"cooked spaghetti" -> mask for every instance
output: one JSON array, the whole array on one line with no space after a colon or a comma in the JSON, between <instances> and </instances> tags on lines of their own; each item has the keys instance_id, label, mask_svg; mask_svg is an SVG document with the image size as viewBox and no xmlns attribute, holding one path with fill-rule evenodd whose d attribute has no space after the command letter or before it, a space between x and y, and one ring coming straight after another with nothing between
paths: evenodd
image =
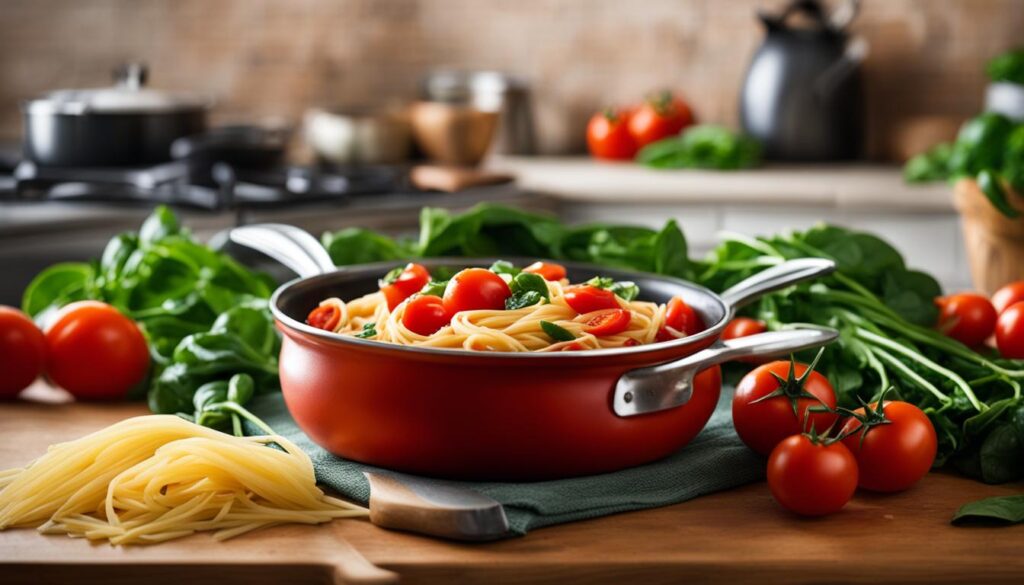
<instances>
[{"instance_id":1,"label":"cooked spaghetti","mask_svg":"<svg viewBox=\"0 0 1024 585\"><path fill-rule=\"evenodd\" d=\"M626 347L676 339L702 329L698 315L678 297L665 304L635 300L640 291L633 282L616 282L606 278L594 278L586 283L573 285L565 278L565 269L555 264L539 262L520 271L503 262L486 270L477 268L460 271L447 281L434 281L423 267L413 263L381 280L381 290L346 302L338 298L328 298L310 313L306 323L335 333L397 344L441 348L507 352L541 352Z\"/></svg>"},{"instance_id":2,"label":"cooked spaghetti","mask_svg":"<svg viewBox=\"0 0 1024 585\"><path fill-rule=\"evenodd\" d=\"M153 543L185 536L198 531L214 531L214 539L226 539L259 528L286 523L317 524L336 518L365 515L364 509L327 496L316 486L311 460L291 442L279 436L235 437L168 415L151 415L128 419L74 441L52 445L44 455L24 468L0 471L0 528L37 526L41 532L108 540L113 544Z\"/></svg>"}]
</instances>

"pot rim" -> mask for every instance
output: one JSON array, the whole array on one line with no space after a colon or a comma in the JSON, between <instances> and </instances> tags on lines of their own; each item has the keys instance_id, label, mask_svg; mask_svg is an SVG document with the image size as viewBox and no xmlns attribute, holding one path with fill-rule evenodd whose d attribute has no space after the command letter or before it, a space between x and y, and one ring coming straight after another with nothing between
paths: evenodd
<instances>
[{"instance_id":1,"label":"pot rim","mask_svg":"<svg viewBox=\"0 0 1024 585\"><path fill-rule=\"evenodd\" d=\"M667 342L658 342L630 347L564 352L515 352L481 351L402 345L341 335L316 328L288 316L279 306L281 296L298 284L325 276L324 274L296 278L283 284L276 289L269 300L269 308L279 325L302 336L309 337L335 345L394 352L398 354L414 354L437 357L446 356L485 361L497 360L545 360L549 362L606 359L612 357L637 356L662 353L676 349L687 348L676 357L688 354L717 340L725 327L735 314L735 308L727 303L717 294L703 286L678 278L638 271L604 267L582 262L558 261L567 267L587 270L613 272L620 274L659 280L705 295L723 308L723 318L699 333ZM334 274L354 269L371 271L399 265L406 261L390 261L357 265L341 268L336 272L325 274ZM494 260L477 258L438 257L428 259L442 263L462 263L468 266ZM656 363L665 360L659 359L650 361Z\"/></svg>"}]
</instances>

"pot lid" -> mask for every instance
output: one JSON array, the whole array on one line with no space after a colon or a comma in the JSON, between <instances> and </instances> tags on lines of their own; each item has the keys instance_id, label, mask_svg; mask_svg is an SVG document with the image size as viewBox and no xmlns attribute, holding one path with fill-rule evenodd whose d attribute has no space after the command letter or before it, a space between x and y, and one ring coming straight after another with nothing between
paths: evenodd
<instances>
[{"instance_id":1,"label":"pot lid","mask_svg":"<svg viewBox=\"0 0 1024 585\"><path fill-rule=\"evenodd\" d=\"M209 101L199 96L152 89L144 87L147 75L146 66L139 64L130 64L115 70L116 85L103 88L57 90L49 93L40 98L28 102L25 107L26 111L32 113L52 113L72 115L81 115L91 113L169 113L200 109L204 109L209 106Z\"/></svg>"}]
</instances>

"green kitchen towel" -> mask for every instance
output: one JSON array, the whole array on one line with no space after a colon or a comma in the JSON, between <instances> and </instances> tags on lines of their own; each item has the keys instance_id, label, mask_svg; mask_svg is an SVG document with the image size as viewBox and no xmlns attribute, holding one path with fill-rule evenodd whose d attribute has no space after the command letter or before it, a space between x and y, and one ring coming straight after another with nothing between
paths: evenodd
<instances>
[{"instance_id":1,"label":"green kitchen towel","mask_svg":"<svg viewBox=\"0 0 1024 585\"><path fill-rule=\"evenodd\" d=\"M668 505L753 482L764 477L765 464L762 458L751 451L739 440L732 426L730 410L731 391L724 393L708 425L689 445L663 460L613 473L559 480L525 483L479 482L449 482L485 494L503 504L512 533L520 535L539 527L591 518L622 512ZM311 457L319 482L356 501L367 504L369 496L369 485L362 472L377 468L336 457L313 443L297 426L287 410L280 394L258 397L249 408L280 434L294 442Z\"/></svg>"}]
</instances>

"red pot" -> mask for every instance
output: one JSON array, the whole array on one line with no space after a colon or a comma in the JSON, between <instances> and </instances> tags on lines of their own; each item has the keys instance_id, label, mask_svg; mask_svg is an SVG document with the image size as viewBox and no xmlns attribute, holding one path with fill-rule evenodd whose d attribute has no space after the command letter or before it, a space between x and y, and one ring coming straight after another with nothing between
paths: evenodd
<instances>
[{"instance_id":1,"label":"red pot","mask_svg":"<svg viewBox=\"0 0 1024 585\"><path fill-rule=\"evenodd\" d=\"M491 353L394 345L333 334L304 324L305 315L326 297L349 299L377 290L377 279L399 263L375 264L336 269L314 238L290 226L250 226L233 230L231 239L266 252L302 274L332 271L298 279L281 286L271 298L271 310L284 337L280 358L281 387L290 413L313 441L340 457L415 474L479 480L537 480L613 471L663 458L689 442L705 425L717 404L722 381L717 363L739 356L793 351L830 342L835 333L816 330L773 332L724 343L717 340L736 307L766 292L830 271L833 264L818 260L796 261L770 269L719 296L706 289L677 279L566 262L570 281L577 282L599 275L637 282L645 299L663 303L677 294L696 310L707 326L701 333L674 341L627 348L557 353ZM493 259L420 259L425 266L489 266Z\"/></svg>"}]
</instances>

